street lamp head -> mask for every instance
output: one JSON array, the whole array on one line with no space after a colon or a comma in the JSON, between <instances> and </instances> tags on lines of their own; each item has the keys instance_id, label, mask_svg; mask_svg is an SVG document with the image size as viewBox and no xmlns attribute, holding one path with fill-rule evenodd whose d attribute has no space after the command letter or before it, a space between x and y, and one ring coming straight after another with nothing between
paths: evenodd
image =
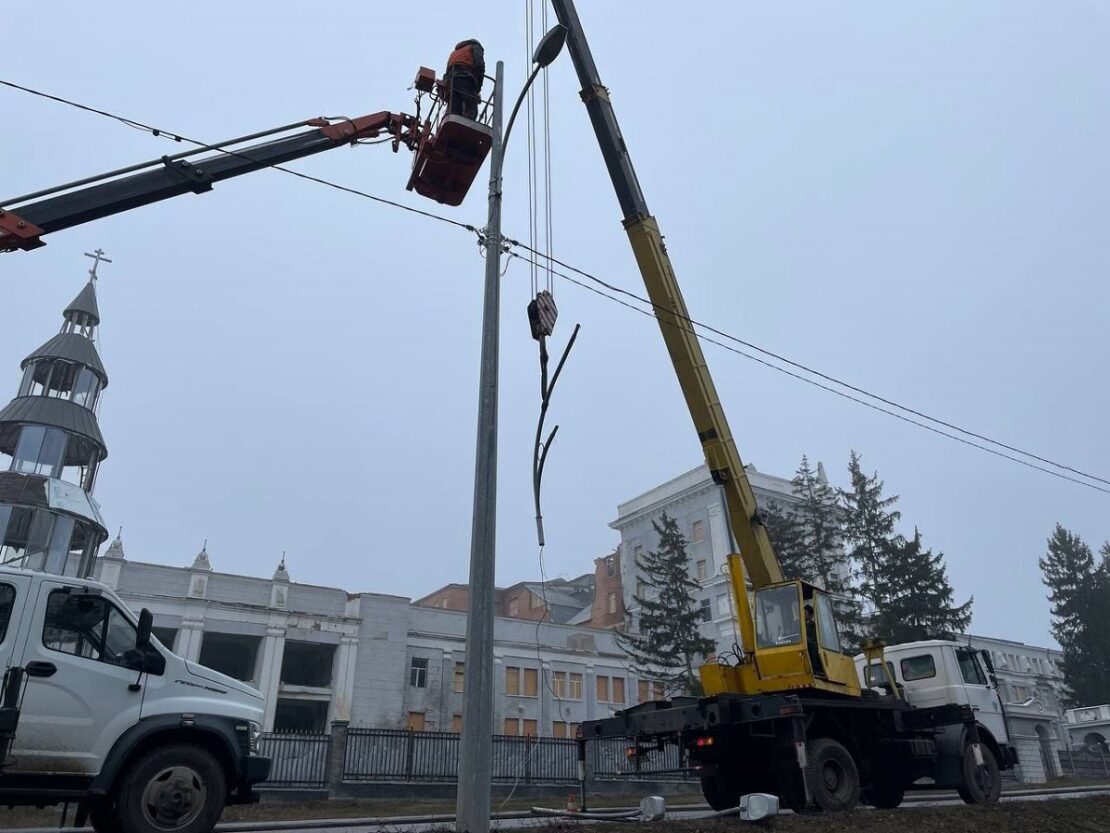
<instances>
[{"instance_id":1,"label":"street lamp head","mask_svg":"<svg viewBox=\"0 0 1110 833\"><path fill-rule=\"evenodd\" d=\"M550 65L560 53L565 43L568 31L565 26L558 24L545 34L538 44L533 55L533 61L539 68L544 68Z\"/></svg>"}]
</instances>

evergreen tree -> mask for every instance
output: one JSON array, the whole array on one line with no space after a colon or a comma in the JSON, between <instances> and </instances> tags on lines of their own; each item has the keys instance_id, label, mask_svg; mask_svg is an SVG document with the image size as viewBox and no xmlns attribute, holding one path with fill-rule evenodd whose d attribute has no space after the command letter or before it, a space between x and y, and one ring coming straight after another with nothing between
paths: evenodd
<instances>
[{"instance_id":1,"label":"evergreen tree","mask_svg":"<svg viewBox=\"0 0 1110 833\"><path fill-rule=\"evenodd\" d=\"M1063 655L1062 668L1068 693L1066 700L1072 705L1094 705L1110 700L1110 577L1110 542L1101 549L1101 561L1096 564L1092 551L1082 539L1057 523L1052 535L1048 540L1046 555L1039 560L1052 609L1052 634L1061 646Z\"/></svg>"},{"instance_id":2,"label":"evergreen tree","mask_svg":"<svg viewBox=\"0 0 1110 833\"><path fill-rule=\"evenodd\" d=\"M669 690L695 694L700 692L700 684L696 672L696 664L715 651L715 643L701 634L701 617L694 596L700 585L691 578L685 538L679 530L677 522L664 513L658 523L653 520L652 525L659 538L658 547L637 559L637 567L643 571L643 584L655 592L636 593L633 597L640 607L639 632L617 633L618 642L629 657L635 670L644 677L662 681Z\"/></svg>"},{"instance_id":3,"label":"evergreen tree","mask_svg":"<svg viewBox=\"0 0 1110 833\"><path fill-rule=\"evenodd\" d=\"M948 580L943 554L923 547L921 533L915 528L913 537L908 539L898 535L879 564L874 585L874 598L880 600L869 623L869 629L877 637L890 644L951 636L963 632L970 623L973 598L959 606L954 603L954 592Z\"/></svg>"},{"instance_id":4,"label":"evergreen tree","mask_svg":"<svg viewBox=\"0 0 1110 833\"><path fill-rule=\"evenodd\" d=\"M802 526L796 515L791 509L776 501L771 500L759 510L761 517L782 569L785 578L790 579L803 578L802 570L806 569L805 544Z\"/></svg>"},{"instance_id":5,"label":"evergreen tree","mask_svg":"<svg viewBox=\"0 0 1110 833\"><path fill-rule=\"evenodd\" d=\"M829 484L820 463L817 470L811 468L807 456L803 455L798 469L792 481L792 490L797 500L793 513L799 525L801 540L801 553L797 563L798 577L803 579L825 590L833 597L842 648L849 653L856 649L863 636L862 620L856 589L853 584L850 566L843 549L844 528L838 492Z\"/></svg>"},{"instance_id":6,"label":"evergreen tree","mask_svg":"<svg viewBox=\"0 0 1110 833\"><path fill-rule=\"evenodd\" d=\"M844 530L848 558L860 576L858 591L865 606L864 617L871 617L884 606L886 600L879 592L883 567L890 556L896 540L895 526L902 513L892 508L900 498L896 495L883 497L883 483L875 473L869 477L863 473L860 456L853 450L849 460L850 489L841 491L841 500L844 507Z\"/></svg>"}]
</instances>

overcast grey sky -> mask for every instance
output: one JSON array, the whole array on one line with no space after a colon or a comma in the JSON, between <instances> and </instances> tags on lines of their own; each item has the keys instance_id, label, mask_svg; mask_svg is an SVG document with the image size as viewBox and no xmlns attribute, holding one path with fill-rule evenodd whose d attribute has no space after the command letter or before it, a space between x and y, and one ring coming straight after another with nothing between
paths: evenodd
<instances>
[{"instance_id":1,"label":"overcast grey sky","mask_svg":"<svg viewBox=\"0 0 1110 833\"><path fill-rule=\"evenodd\" d=\"M667 2L580 2L582 16L653 212L658 216L694 317L936 415L1107 477L1108 221L1110 196L1110 5L1105 2ZM0 329L0 399L15 393L18 361L52 333L90 265L81 253L102 246L116 262L101 269L102 351L111 379L100 417L111 450L96 493L111 526L122 524L129 558L187 565L206 537L216 569L268 576L285 549L294 580L414 596L467 577L482 264L471 234L275 172L262 173L52 236L46 249L2 257L4 327ZM511 91L524 77L523 3L192 2L186 11L146 2L18 4L5 12L0 38L1 76L205 140L218 140L309 117L408 109L417 65L441 66L457 39L479 36L490 63L504 57ZM1110 496L1057 480L903 424L709 346L708 357L746 462L788 477L804 451L842 485L851 448L899 494L907 532L919 524L928 545L944 551L959 598L975 595L975 632L1047 644L1049 615L1036 561L1056 520L1098 545L1110 535ZM558 344L577 321L583 328L550 417L562 426L545 475L549 575L578 575L619 541L608 525L621 502L700 463L700 453L654 323L592 294L557 281ZM559 256L631 290L641 289L614 198L566 55L551 69L555 244ZM0 191L11 196L176 150L171 143L59 105L0 88ZM536 349L527 332L528 271L516 261L505 274L498 581L537 577L529 460L537 405ZM298 169L481 225L486 171L461 209L442 209L403 191L410 160L383 147L358 147L295 163ZM527 234L524 133L510 147L505 233Z\"/></svg>"}]
</instances>

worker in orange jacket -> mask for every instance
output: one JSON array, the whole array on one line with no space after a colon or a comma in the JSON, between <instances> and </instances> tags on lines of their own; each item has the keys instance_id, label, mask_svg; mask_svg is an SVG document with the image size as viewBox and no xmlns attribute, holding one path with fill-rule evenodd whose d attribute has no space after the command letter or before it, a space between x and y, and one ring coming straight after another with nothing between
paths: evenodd
<instances>
[{"instance_id":1,"label":"worker in orange jacket","mask_svg":"<svg viewBox=\"0 0 1110 833\"><path fill-rule=\"evenodd\" d=\"M484 49L477 39L469 39L458 43L449 58L445 79L447 84L448 106L448 113L473 120L477 119L481 88L485 77Z\"/></svg>"}]
</instances>

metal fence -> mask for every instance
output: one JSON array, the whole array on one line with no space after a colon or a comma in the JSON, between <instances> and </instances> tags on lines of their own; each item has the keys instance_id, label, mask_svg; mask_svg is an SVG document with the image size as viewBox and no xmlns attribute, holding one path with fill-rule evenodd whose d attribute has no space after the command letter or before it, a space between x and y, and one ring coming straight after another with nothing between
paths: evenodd
<instances>
[{"instance_id":1,"label":"metal fence","mask_svg":"<svg viewBox=\"0 0 1110 833\"><path fill-rule=\"evenodd\" d=\"M1100 746L1079 747L1059 750L1058 757L1064 777L1099 779L1110 779L1110 755L1104 747Z\"/></svg>"},{"instance_id":2,"label":"metal fence","mask_svg":"<svg viewBox=\"0 0 1110 833\"><path fill-rule=\"evenodd\" d=\"M433 781L452 782L457 779L460 736L455 733L381 729L352 728L348 730L344 766L344 780L355 782L378 781ZM495 735L493 739L492 780L503 783L575 783L577 779L577 757L575 740Z\"/></svg>"},{"instance_id":3,"label":"metal fence","mask_svg":"<svg viewBox=\"0 0 1110 833\"><path fill-rule=\"evenodd\" d=\"M288 788L325 788L329 777L327 773L331 738L326 734L292 733L264 733L260 739L260 754L270 757L272 761L270 778L259 787Z\"/></svg>"}]
</instances>

